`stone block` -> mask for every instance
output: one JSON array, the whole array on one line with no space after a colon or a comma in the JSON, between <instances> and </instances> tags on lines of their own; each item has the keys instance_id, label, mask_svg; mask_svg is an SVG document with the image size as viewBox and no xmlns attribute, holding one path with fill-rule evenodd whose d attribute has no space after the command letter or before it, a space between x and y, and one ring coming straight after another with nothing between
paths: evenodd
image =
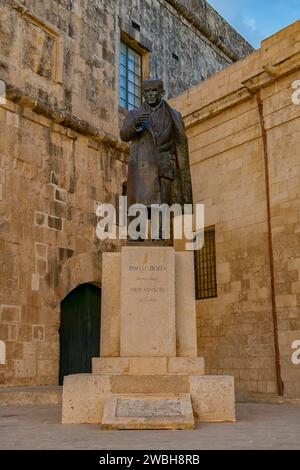
<instances>
[{"instance_id":1,"label":"stone block","mask_svg":"<svg viewBox=\"0 0 300 470\"><path fill-rule=\"evenodd\" d=\"M98 358L92 358L92 370L93 374L125 374L129 373L129 358L113 357L102 357Z\"/></svg>"},{"instance_id":2,"label":"stone block","mask_svg":"<svg viewBox=\"0 0 300 470\"><path fill-rule=\"evenodd\" d=\"M67 199L67 192L63 189L59 189L55 188L55 195L54 197L55 201L66 204Z\"/></svg>"},{"instance_id":3,"label":"stone block","mask_svg":"<svg viewBox=\"0 0 300 470\"><path fill-rule=\"evenodd\" d=\"M168 373L173 374L198 375L204 375L204 359L201 357L194 358L176 357L174 358L168 358Z\"/></svg>"},{"instance_id":4,"label":"stone block","mask_svg":"<svg viewBox=\"0 0 300 470\"><path fill-rule=\"evenodd\" d=\"M110 394L107 398L105 402L102 424L102 428L107 429L194 429L194 420L190 394L175 394L141 395L137 394L125 395Z\"/></svg>"},{"instance_id":5,"label":"stone block","mask_svg":"<svg viewBox=\"0 0 300 470\"><path fill-rule=\"evenodd\" d=\"M45 260L40 258L36 260L36 272L41 276L43 276L47 273L48 269L48 264L47 260Z\"/></svg>"},{"instance_id":6,"label":"stone block","mask_svg":"<svg viewBox=\"0 0 300 470\"><path fill-rule=\"evenodd\" d=\"M176 304L176 342L177 356L188 357L197 357L197 339L196 316L195 287L194 262L194 254L186 252L177 252L175 260Z\"/></svg>"},{"instance_id":7,"label":"stone block","mask_svg":"<svg viewBox=\"0 0 300 470\"><path fill-rule=\"evenodd\" d=\"M51 171L51 184L55 185L53 186L58 186L59 184L59 177L55 172Z\"/></svg>"},{"instance_id":8,"label":"stone block","mask_svg":"<svg viewBox=\"0 0 300 470\"><path fill-rule=\"evenodd\" d=\"M34 291L39 291L40 283L40 274L38 273L32 273L31 284L31 290Z\"/></svg>"},{"instance_id":9,"label":"stone block","mask_svg":"<svg viewBox=\"0 0 300 470\"><path fill-rule=\"evenodd\" d=\"M23 345L23 358L26 359L36 359L36 344L29 342L24 342Z\"/></svg>"},{"instance_id":10,"label":"stone block","mask_svg":"<svg viewBox=\"0 0 300 470\"><path fill-rule=\"evenodd\" d=\"M35 245L35 255L36 257L46 259L47 257L47 248L48 250L47 244L43 243L40 243L36 242Z\"/></svg>"},{"instance_id":11,"label":"stone block","mask_svg":"<svg viewBox=\"0 0 300 470\"><path fill-rule=\"evenodd\" d=\"M46 227L48 224L48 215L43 213L37 212L35 212L35 223L37 226L41 226Z\"/></svg>"},{"instance_id":12,"label":"stone block","mask_svg":"<svg viewBox=\"0 0 300 470\"><path fill-rule=\"evenodd\" d=\"M108 374L112 375L119 374L142 375L172 375L176 374L183 375L204 375L204 359L200 357L192 358L176 357L172 358L162 357L109 357L92 358L92 372L95 374Z\"/></svg>"},{"instance_id":13,"label":"stone block","mask_svg":"<svg viewBox=\"0 0 300 470\"><path fill-rule=\"evenodd\" d=\"M8 305L2 304L0 307L0 321L5 322L20 322L21 320L21 306L15 305Z\"/></svg>"},{"instance_id":14,"label":"stone block","mask_svg":"<svg viewBox=\"0 0 300 470\"><path fill-rule=\"evenodd\" d=\"M32 325L32 337L33 341L44 341L45 337L45 327L42 325Z\"/></svg>"},{"instance_id":15,"label":"stone block","mask_svg":"<svg viewBox=\"0 0 300 470\"><path fill-rule=\"evenodd\" d=\"M86 423L86 424L101 423L105 398L110 392L110 377L91 374L77 374L64 377L63 396L62 423L67 424Z\"/></svg>"},{"instance_id":16,"label":"stone block","mask_svg":"<svg viewBox=\"0 0 300 470\"><path fill-rule=\"evenodd\" d=\"M101 357L120 356L120 295L121 273L121 257L119 253L103 253L102 258L102 287L101 310L101 337L100 341Z\"/></svg>"},{"instance_id":17,"label":"stone block","mask_svg":"<svg viewBox=\"0 0 300 470\"><path fill-rule=\"evenodd\" d=\"M62 401L62 387L56 386L46 386L40 387L36 386L34 387L0 387L0 406L24 406L28 405L32 406L39 405L60 405Z\"/></svg>"},{"instance_id":18,"label":"stone block","mask_svg":"<svg viewBox=\"0 0 300 470\"><path fill-rule=\"evenodd\" d=\"M57 217L48 215L48 227L55 230L60 231L64 230L63 229L63 222L62 218Z\"/></svg>"},{"instance_id":19,"label":"stone block","mask_svg":"<svg viewBox=\"0 0 300 470\"><path fill-rule=\"evenodd\" d=\"M167 357L152 357L148 358L140 357L135 358L131 357L130 360L130 373L134 375L146 375L144 374L151 375L157 374L158 375L167 373Z\"/></svg>"},{"instance_id":20,"label":"stone block","mask_svg":"<svg viewBox=\"0 0 300 470\"><path fill-rule=\"evenodd\" d=\"M22 360L16 360L14 361L15 367L15 377L20 378L24 378L33 377L36 375L37 371L36 364L36 360L34 359L24 359L26 360L20 359Z\"/></svg>"},{"instance_id":21,"label":"stone block","mask_svg":"<svg viewBox=\"0 0 300 470\"><path fill-rule=\"evenodd\" d=\"M58 372L58 359L56 360L44 359L40 359L38 360L37 361L37 375L41 377L43 376L44 377L53 376L53 377L57 376Z\"/></svg>"},{"instance_id":22,"label":"stone block","mask_svg":"<svg viewBox=\"0 0 300 470\"><path fill-rule=\"evenodd\" d=\"M176 356L175 307L175 253L173 248L159 247L123 247L121 257L121 333L120 356L140 356L144 357L159 356Z\"/></svg>"},{"instance_id":23,"label":"stone block","mask_svg":"<svg viewBox=\"0 0 300 470\"><path fill-rule=\"evenodd\" d=\"M4 341L2 340L0 340L0 364L4 365L6 362L6 346Z\"/></svg>"},{"instance_id":24,"label":"stone block","mask_svg":"<svg viewBox=\"0 0 300 470\"><path fill-rule=\"evenodd\" d=\"M116 375L111 378L111 389L112 393L123 393L127 394L136 393L145 393L149 394L165 392L166 393L189 393L189 386L188 377L183 375Z\"/></svg>"},{"instance_id":25,"label":"stone block","mask_svg":"<svg viewBox=\"0 0 300 470\"><path fill-rule=\"evenodd\" d=\"M19 335L19 325L17 324L11 323L7 326L9 326L8 333L8 340L11 341L16 341L18 339Z\"/></svg>"},{"instance_id":26,"label":"stone block","mask_svg":"<svg viewBox=\"0 0 300 470\"><path fill-rule=\"evenodd\" d=\"M235 402L234 381L234 377L230 376L202 376L194 377L195 376L189 378L189 389L191 396L195 419L200 422L236 422L235 411Z\"/></svg>"}]
</instances>

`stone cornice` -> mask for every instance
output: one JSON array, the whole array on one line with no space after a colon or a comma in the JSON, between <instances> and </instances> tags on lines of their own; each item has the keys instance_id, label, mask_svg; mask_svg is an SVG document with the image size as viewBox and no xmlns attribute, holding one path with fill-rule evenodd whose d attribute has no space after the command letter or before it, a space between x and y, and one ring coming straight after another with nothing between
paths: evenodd
<instances>
[{"instance_id":1,"label":"stone cornice","mask_svg":"<svg viewBox=\"0 0 300 470\"><path fill-rule=\"evenodd\" d=\"M53 106L49 103L34 98L24 91L6 81L6 99L12 102L29 109L36 113L45 117L58 124L70 129L75 132L88 137L93 140L114 148L119 151L127 153L129 149L128 144L122 142L115 136L105 132L76 116L63 110Z\"/></svg>"},{"instance_id":2,"label":"stone cornice","mask_svg":"<svg viewBox=\"0 0 300 470\"><path fill-rule=\"evenodd\" d=\"M279 79L300 69L300 52L298 52L286 59L272 65L265 65L260 73L246 79L239 84L242 85L229 93L219 98L197 110L189 114L185 114L183 115L186 127L188 129L227 110L240 103L252 98L256 91L269 85ZM209 79L214 81L214 78Z\"/></svg>"},{"instance_id":3,"label":"stone cornice","mask_svg":"<svg viewBox=\"0 0 300 470\"><path fill-rule=\"evenodd\" d=\"M208 25L205 21L201 21L201 19L196 17L195 15L178 0L164 0L169 4L183 17L191 24L197 29L211 42L229 58L234 62L240 61L241 57L236 54L233 50L228 47L224 43L214 32Z\"/></svg>"}]
</instances>

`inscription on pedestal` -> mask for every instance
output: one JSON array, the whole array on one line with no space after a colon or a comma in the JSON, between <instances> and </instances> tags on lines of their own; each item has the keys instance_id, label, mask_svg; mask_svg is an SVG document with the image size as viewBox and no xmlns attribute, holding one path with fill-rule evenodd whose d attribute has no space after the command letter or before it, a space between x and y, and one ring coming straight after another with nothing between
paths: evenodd
<instances>
[{"instance_id":1,"label":"inscription on pedestal","mask_svg":"<svg viewBox=\"0 0 300 470\"><path fill-rule=\"evenodd\" d=\"M121 312L121 356L176 356L175 316L175 254L173 248L143 247L124 247L122 251Z\"/></svg>"},{"instance_id":2,"label":"inscription on pedestal","mask_svg":"<svg viewBox=\"0 0 300 470\"><path fill-rule=\"evenodd\" d=\"M136 400L125 399L117 401L116 414L117 417L146 417L169 416L167 417L176 416L181 416L182 414L181 405L180 400L175 400L161 399L156 400L144 398L139 400L135 399Z\"/></svg>"}]
</instances>

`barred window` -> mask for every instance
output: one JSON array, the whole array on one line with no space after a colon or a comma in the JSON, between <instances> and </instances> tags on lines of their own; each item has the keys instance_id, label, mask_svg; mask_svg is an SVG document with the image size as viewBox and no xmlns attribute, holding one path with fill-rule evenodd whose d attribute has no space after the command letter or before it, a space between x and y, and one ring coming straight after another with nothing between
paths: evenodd
<instances>
[{"instance_id":1,"label":"barred window","mask_svg":"<svg viewBox=\"0 0 300 470\"><path fill-rule=\"evenodd\" d=\"M141 85L142 81L142 56L134 50L128 46L125 42L121 42L120 63L120 102L122 107L129 110L137 108L141 105L142 101Z\"/></svg>"},{"instance_id":2,"label":"barred window","mask_svg":"<svg viewBox=\"0 0 300 470\"><path fill-rule=\"evenodd\" d=\"M211 228L204 231L204 245L202 249L194 252L195 266L195 273L196 295L197 300L213 298L217 297L216 263L215 236L215 228Z\"/></svg>"}]
</instances>

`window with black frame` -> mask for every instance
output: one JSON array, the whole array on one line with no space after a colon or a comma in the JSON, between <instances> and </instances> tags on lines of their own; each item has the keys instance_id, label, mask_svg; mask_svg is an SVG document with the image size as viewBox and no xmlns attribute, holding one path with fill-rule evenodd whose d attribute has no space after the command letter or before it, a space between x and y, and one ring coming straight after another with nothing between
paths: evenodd
<instances>
[{"instance_id":1,"label":"window with black frame","mask_svg":"<svg viewBox=\"0 0 300 470\"><path fill-rule=\"evenodd\" d=\"M196 300L208 299L217 297L217 289L216 266L215 232L214 227L205 230L204 235L204 245L202 249L194 252L195 266L195 274L196 296Z\"/></svg>"},{"instance_id":2,"label":"window with black frame","mask_svg":"<svg viewBox=\"0 0 300 470\"><path fill-rule=\"evenodd\" d=\"M142 56L124 42L121 42L120 59L120 103L123 108L130 110L137 108L142 104L142 92L141 88L142 82Z\"/></svg>"}]
</instances>

